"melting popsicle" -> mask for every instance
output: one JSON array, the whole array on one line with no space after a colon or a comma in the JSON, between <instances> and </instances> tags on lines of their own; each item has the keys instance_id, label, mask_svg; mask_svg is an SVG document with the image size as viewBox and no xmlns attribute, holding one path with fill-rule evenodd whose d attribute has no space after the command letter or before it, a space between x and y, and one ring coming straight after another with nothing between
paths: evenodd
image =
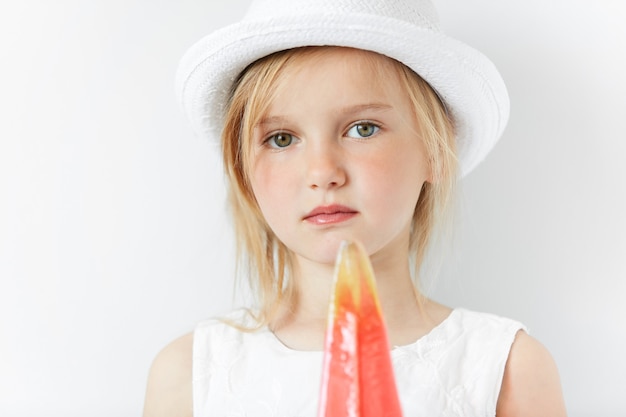
<instances>
[{"instance_id":1,"label":"melting popsicle","mask_svg":"<svg viewBox=\"0 0 626 417\"><path fill-rule=\"evenodd\" d=\"M318 417L402 417L402 412L396 388L386 329L378 299L375 280L369 258L363 247L357 242L344 242L340 249L335 268L334 291L329 310L328 328L326 334L320 403Z\"/></svg>"}]
</instances>

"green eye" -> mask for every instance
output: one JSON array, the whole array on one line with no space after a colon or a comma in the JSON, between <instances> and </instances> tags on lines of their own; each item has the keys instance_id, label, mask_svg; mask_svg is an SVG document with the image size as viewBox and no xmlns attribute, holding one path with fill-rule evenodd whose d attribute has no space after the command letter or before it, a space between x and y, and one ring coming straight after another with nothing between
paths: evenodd
<instances>
[{"instance_id":1,"label":"green eye","mask_svg":"<svg viewBox=\"0 0 626 417\"><path fill-rule=\"evenodd\" d=\"M365 138L370 137L379 131L380 129L379 127L371 123L358 123L349 129L347 136L355 138Z\"/></svg>"},{"instance_id":2,"label":"green eye","mask_svg":"<svg viewBox=\"0 0 626 417\"><path fill-rule=\"evenodd\" d=\"M271 147L276 148L284 148L292 144L293 140L293 136L291 134L283 133L278 133L268 138L268 142Z\"/></svg>"}]
</instances>

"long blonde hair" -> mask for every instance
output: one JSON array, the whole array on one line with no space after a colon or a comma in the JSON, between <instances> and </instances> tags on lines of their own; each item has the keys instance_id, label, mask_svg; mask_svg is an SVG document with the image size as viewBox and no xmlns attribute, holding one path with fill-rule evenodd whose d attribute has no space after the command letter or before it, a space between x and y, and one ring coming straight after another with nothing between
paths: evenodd
<instances>
[{"instance_id":1,"label":"long blonde hair","mask_svg":"<svg viewBox=\"0 0 626 417\"><path fill-rule=\"evenodd\" d=\"M275 235L262 216L251 187L249 178L250 160L250 144L255 124L264 116L276 90L277 81L285 67L305 56L322 53L329 47L304 47L279 52L260 59L244 70L234 85L225 118L222 140L223 159L229 190L229 197L235 228L237 247L237 263L239 270L247 275L253 293L258 297L255 318L259 327L269 324L275 317L279 307L285 302L290 303L295 293L294 283L289 279L293 265L290 251ZM419 137L423 140L429 160L432 177L431 181L424 184L413 215L410 239L410 249L416 270L415 279L437 225L449 207L457 176L457 167L454 128L451 118L434 90L416 73L398 61L386 58L390 61L398 79L407 93L412 104L418 121ZM379 69L381 80L390 75ZM374 67L380 66L380 60L372 60Z\"/></svg>"}]
</instances>

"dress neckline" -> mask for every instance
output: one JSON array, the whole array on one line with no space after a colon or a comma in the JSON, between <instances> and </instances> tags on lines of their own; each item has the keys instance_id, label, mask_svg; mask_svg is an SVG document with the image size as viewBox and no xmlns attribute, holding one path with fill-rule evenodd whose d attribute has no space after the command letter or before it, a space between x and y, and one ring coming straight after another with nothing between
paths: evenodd
<instances>
[{"instance_id":1,"label":"dress neckline","mask_svg":"<svg viewBox=\"0 0 626 417\"><path fill-rule=\"evenodd\" d=\"M453 308L446 318L428 332L413 342L405 345L397 345L391 347L391 354L394 355L394 352L400 352L417 348L423 345L426 345L437 339L441 333L455 321L455 317L461 313L461 309ZM292 348L286 345L266 326L259 330L260 334L264 337L270 347L284 353L292 355L301 355L305 354L314 355L319 355L323 354L323 350L301 350Z\"/></svg>"}]
</instances>

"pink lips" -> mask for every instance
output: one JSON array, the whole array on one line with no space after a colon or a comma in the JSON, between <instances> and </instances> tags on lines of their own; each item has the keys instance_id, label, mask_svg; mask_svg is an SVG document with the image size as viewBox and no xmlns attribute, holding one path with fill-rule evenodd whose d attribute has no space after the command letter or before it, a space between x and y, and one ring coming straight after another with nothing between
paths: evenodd
<instances>
[{"instance_id":1,"label":"pink lips","mask_svg":"<svg viewBox=\"0 0 626 417\"><path fill-rule=\"evenodd\" d=\"M345 206L332 204L334 205L322 206L317 207L306 215L304 216L303 220L314 225L329 225L343 222L352 218L358 214L355 210Z\"/></svg>"}]
</instances>

